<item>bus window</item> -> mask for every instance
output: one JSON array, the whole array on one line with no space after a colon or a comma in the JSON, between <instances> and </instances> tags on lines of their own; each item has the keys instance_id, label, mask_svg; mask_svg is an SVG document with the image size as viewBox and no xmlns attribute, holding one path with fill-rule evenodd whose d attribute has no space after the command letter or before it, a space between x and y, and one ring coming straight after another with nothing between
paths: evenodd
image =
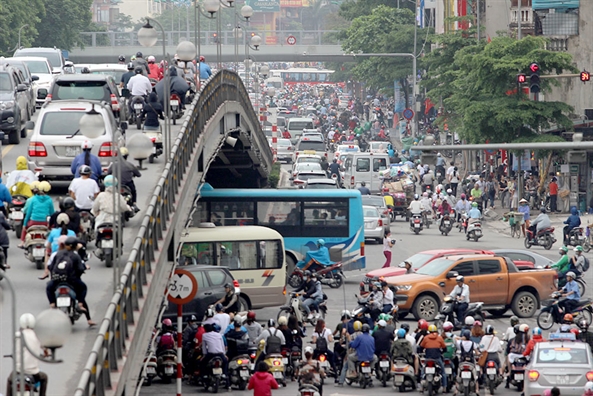
<instances>
[{"instance_id":1,"label":"bus window","mask_svg":"<svg viewBox=\"0 0 593 396\"><path fill-rule=\"evenodd\" d=\"M387 169L387 165L386 158L374 158L373 161L373 171L376 172Z\"/></svg>"},{"instance_id":2,"label":"bus window","mask_svg":"<svg viewBox=\"0 0 593 396\"><path fill-rule=\"evenodd\" d=\"M279 241L275 241L259 241L259 268L273 269L277 269L282 267L281 260L277 259L283 255L281 251L281 245Z\"/></svg>"},{"instance_id":3,"label":"bus window","mask_svg":"<svg viewBox=\"0 0 593 396\"><path fill-rule=\"evenodd\" d=\"M217 202L212 204L212 212L210 220L218 226L249 225L253 225L254 203L252 202Z\"/></svg>"},{"instance_id":4,"label":"bus window","mask_svg":"<svg viewBox=\"0 0 593 396\"><path fill-rule=\"evenodd\" d=\"M356 167L356 171L359 172L369 172L370 170L370 158L358 158L357 160Z\"/></svg>"},{"instance_id":5,"label":"bus window","mask_svg":"<svg viewBox=\"0 0 593 396\"><path fill-rule=\"evenodd\" d=\"M305 219L304 224L303 233L308 235L316 235L320 237L338 237L348 236L348 201L328 202L311 202L305 201L303 210Z\"/></svg>"},{"instance_id":6,"label":"bus window","mask_svg":"<svg viewBox=\"0 0 593 396\"><path fill-rule=\"evenodd\" d=\"M300 225L300 205L296 202L274 202L260 201L257 206L258 220L258 225L271 226L280 226L285 225L296 226Z\"/></svg>"},{"instance_id":7,"label":"bus window","mask_svg":"<svg viewBox=\"0 0 593 396\"><path fill-rule=\"evenodd\" d=\"M230 270L245 269L257 269L257 260L256 255L255 242L251 241L243 241L241 242L225 242L219 243L221 253L220 262L222 266L227 266Z\"/></svg>"},{"instance_id":8,"label":"bus window","mask_svg":"<svg viewBox=\"0 0 593 396\"><path fill-rule=\"evenodd\" d=\"M213 253L214 251L213 244L209 243L184 243L182 247L179 261L179 265L195 265L199 264L206 265L216 265L216 258Z\"/></svg>"}]
</instances>

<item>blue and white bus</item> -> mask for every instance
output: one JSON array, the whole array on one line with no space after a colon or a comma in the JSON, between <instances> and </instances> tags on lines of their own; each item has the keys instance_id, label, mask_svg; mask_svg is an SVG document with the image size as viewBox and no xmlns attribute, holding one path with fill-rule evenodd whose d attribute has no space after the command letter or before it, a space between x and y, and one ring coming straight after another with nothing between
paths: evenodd
<instances>
[{"instance_id":1,"label":"blue and white bus","mask_svg":"<svg viewBox=\"0 0 593 396\"><path fill-rule=\"evenodd\" d=\"M259 225L277 230L283 236L284 241L288 274L292 273L294 267L299 260L303 259L307 251L316 249L316 240L324 239L329 250L332 261L342 261L344 270L365 269L364 223L361 194L356 190L326 189L311 190L303 189L213 189L208 183L201 188L198 207L193 217L193 225L197 226L200 222L211 222L219 226L248 225Z\"/></svg>"}]
</instances>

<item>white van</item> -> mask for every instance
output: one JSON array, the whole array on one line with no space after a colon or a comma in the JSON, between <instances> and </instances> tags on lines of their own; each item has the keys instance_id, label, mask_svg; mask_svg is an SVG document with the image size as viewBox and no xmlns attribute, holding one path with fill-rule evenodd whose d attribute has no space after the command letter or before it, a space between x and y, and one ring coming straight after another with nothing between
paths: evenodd
<instances>
[{"instance_id":1,"label":"white van","mask_svg":"<svg viewBox=\"0 0 593 396\"><path fill-rule=\"evenodd\" d=\"M313 118L291 118L287 120L286 130L291 134L291 141L295 144L302 134L304 129L314 129Z\"/></svg>"},{"instance_id":2,"label":"white van","mask_svg":"<svg viewBox=\"0 0 593 396\"><path fill-rule=\"evenodd\" d=\"M266 87L273 87L278 90L280 90L284 88L284 82L282 78L280 77L269 77L269 78L265 80Z\"/></svg>"},{"instance_id":3,"label":"white van","mask_svg":"<svg viewBox=\"0 0 593 396\"><path fill-rule=\"evenodd\" d=\"M372 153L366 152L362 153L348 153L343 163L344 173L344 185L346 188L355 189L359 187L364 180L366 186L370 189L372 193L381 192L382 182L379 176L381 171L387 169L390 163L388 154L384 153Z\"/></svg>"}]
</instances>

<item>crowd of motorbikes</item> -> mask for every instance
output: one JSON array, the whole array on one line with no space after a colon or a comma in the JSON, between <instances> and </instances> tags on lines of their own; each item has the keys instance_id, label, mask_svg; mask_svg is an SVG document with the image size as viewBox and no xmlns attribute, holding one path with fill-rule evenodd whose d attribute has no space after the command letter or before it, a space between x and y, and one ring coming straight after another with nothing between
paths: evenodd
<instances>
[{"instance_id":1,"label":"crowd of motorbikes","mask_svg":"<svg viewBox=\"0 0 593 396\"><path fill-rule=\"evenodd\" d=\"M433 211L425 210L421 213L408 213L407 218L410 230L417 235L425 228L429 229L433 222L437 222L439 231L443 236L447 236L452 230L455 224L459 232L464 232L467 240L473 240L476 242L483 236L482 219L470 219L468 215L464 210L458 213L453 208L448 213L438 214L438 216L433 216Z\"/></svg>"}]
</instances>

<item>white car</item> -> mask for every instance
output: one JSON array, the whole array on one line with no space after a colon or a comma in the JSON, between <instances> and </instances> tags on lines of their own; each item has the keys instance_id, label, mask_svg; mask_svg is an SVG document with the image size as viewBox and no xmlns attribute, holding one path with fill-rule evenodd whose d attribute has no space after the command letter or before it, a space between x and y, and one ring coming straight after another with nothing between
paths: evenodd
<instances>
[{"instance_id":1,"label":"white car","mask_svg":"<svg viewBox=\"0 0 593 396\"><path fill-rule=\"evenodd\" d=\"M284 161L288 164L292 164L292 156L294 151L294 147L289 139L281 138L277 138L276 157L278 161ZM268 141L271 149L272 149L272 138L268 137Z\"/></svg>"},{"instance_id":2,"label":"white car","mask_svg":"<svg viewBox=\"0 0 593 396\"><path fill-rule=\"evenodd\" d=\"M315 163L321 165L322 159L321 161L321 156L314 154L302 154L297 157L295 162L293 162L293 170L294 170L297 164L308 163Z\"/></svg>"},{"instance_id":3,"label":"white car","mask_svg":"<svg viewBox=\"0 0 593 396\"><path fill-rule=\"evenodd\" d=\"M32 76L37 76L38 80L34 81L32 85L34 90L34 94L36 99L36 105L38 109L45 101L49 92L51 84L54 80L55 74L52 73L52 69L46 57L19 57L18 59L24 62L30 70Z\"/></svg>"},{"instance_id":4,"label":"white car","mask_svg":"<svg viewBox=\"0 0 593 396\"><path fill-rule=\"evenodd\" d=\"M356 152L360 152L360 148L358 145L352 144L341 144L336 147L336 151L334 153L334 158L338 159L339 163L341 163L340 157L346 154L347 153Z\"/></svg>"},{"instance_id":5,"label":"white car","mask_svg":"<svg viewBox=\"0 0 593 396\"><path fill-rule=\"evenodd\" d=\"M325 177L321 178L311 178L306 181L304 188L307 189L333 189L340 188L336 180Z\"/></svg>"},{"instance_id":6,"label":"white car","mask_svg":"<svg viewBox=\"0 0 593 396\"><path fill-rule=\"evenodd\" d=\"M384 222L384 220L381 216L378 209L376 207L372 206L363 205L363 213L365 226L364 227L364 239L373 239L377 241L377 243L381 243L386 229Z\"/></svg>"}]
</instances>

